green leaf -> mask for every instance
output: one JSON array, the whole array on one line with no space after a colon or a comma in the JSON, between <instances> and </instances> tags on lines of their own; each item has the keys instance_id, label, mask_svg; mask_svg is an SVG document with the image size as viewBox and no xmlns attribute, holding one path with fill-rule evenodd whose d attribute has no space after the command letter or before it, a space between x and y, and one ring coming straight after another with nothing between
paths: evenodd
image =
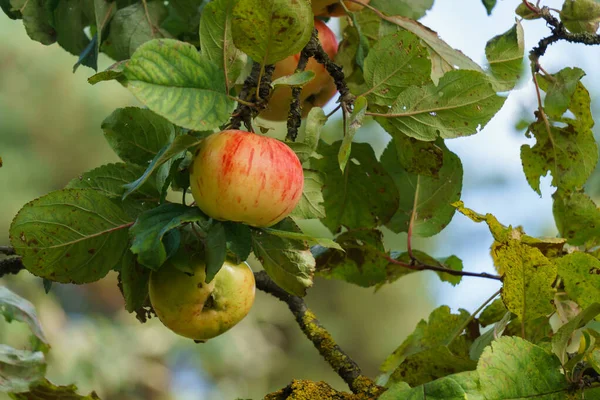
<instances>
[{"instance_id":1,"label":"green leaf","mask_svg":"<svg viewBox=\"0 0 600 400\"><path fill-rule=\"evenodd\" d=\"M473 370L476 368L477 363L471 359L453 354L446 346L441 345L435 347L429 348L417 353L407 356L405 360L399 365L392 375L392 379L396 381L402 380L412 386L421 385L454 373ZM427 398L435 398L428 395ZM446 392L442 394L448 395Z\"/></svg>"},{"instance_id":2,"label":"green leaf","mask_svg":"<svg viewBox=\"0 0 600 400\"><path fill-rule=\"evenodd\" d=\"M486 10L488 16L491 15L493 9L496 5L497 0L482 0L482 2Z\"/></svg>"},{"instance_id":3,"label":"green leaf","mask_svg":"<svg viewBox=\"0 0 600 400\"><path fill-rule=\"evenodd\" d=\"M574 33L590 33L594 34L598 29L600 22L600 2L593 0L565 0L560 13L560 17L561 21L568 30Z\"/></svg>"},{"instance_id":4,"label":"green leaf","mask_svg":"<svg viewBox=\"0 0 600 400\"><path fill-rule=\"evenodd\" d=\"M398 97L403 91L411 86L422 86L430 82L431 62L428 57L428 52L416 35L408 31L401 31L381 38L370 51L364 62L364 78L369 90L367 91L369 102L380 105L390 106L395 103Z\"/></svg>"},{"instance_id":5,"label":"green leaf","mask_svg":"<svg viewBox=\"0 0 600 400\"><path fill-rule=\"evenodd\" d=\"M557 266L542 254L540 250L525 245L515 240L511 240L507 243L493 247L492 256L499 271L503 271L503 283L502 298L507 309L522 319L528 320L551 313L553 311L552 302L555 290L551 287L557 275Z\"/></svg>"},{"instance_id":6,"label":"green leaf","mask_svg":"<svg viewBox=\"0 0 600 400\"><path fill-rule=\"evenodd\" d=\"M271 82L271 87L275 88L279 86L302 86L309 82L315 78L315 72L313 71L307 70L296 73L290 75L286 75L276 79Z\"/></svg>"},{"instance_id":7,"label":"green leaf","mask_svg":"<svg viewBox=\"0 0 600 400\"><path fill-rule=\"evenodd\" d=\"M120 200L125 191L125 185L134 180L144 173L144 168L138 165L123 163L116 163L114 164L107 164L87 172L77 178L73 179L67 184L66 188L81 189L95 189L105 196L111 198L116 198L117 201L130 216L135 218L143 211L158 205L160 198L160 193L153 181L146 181L134 195L129 197L124 202Z\"/></svg>"},{"instance_id":8,"label":"green leaf","mask_svg":"<svg viewBox=\"0 0 600 400\"><path fill-rule=\"evenodd\" d=\"M526 20L532 20L541 18L541 15L532 11L532 10L523 3L520 3L515 10L515 13L522 18Z\"/></svg>"},{"instance_id":9,"label":"green leaf","mask_svg":"<svg viewBox=\"0 0 600 400\"><path fill-rule=\"evenodd\" d=\"M600 303L593 303L571 320L561 327L558 330L552 338L552 351L559 359L563 365L569 360L567 349L574 333L596 317L600 312Z\"/></svg>"},{"instance_id":10,"label":"green leaf","mask_svg":"<svg viewBox=\"0 0 600 400\"><path fill-rule=\"evenodd\" d=\"M179 204L167 203L141 214L138 218L135 224L130 228L130 235L132 239L131 251L137 255L137 259L139 263L153 270L157 270L168 258L167 250L163 241L166 234L172 230L178 228L187 223L198 223L206 229L208 222L208 218L202 213L198 207L190 207Z\"/></svg>"},{"instance_id":11,"label":"green leaf","mask_svg":"<svg viewBox=\"0 0 600 400\"><path fill-rule=\"evenodd\" d=\"M485 327L499 321L503 318L507 311L506 307L501 299L497 298L483 310L478 319L479 322L482 327Z\"/></svg>"},{"instance_id":12,"label":"green leaf","mask_svg":"<svg viewBox=\"0 0 600 400\"><path fill-rule=\"evenodd\" d=\"M57 282L89 283L103 278L120 259L127 245L127 229L131 224L130 219L121 208L95 190L91 189L67 189L52 192L25 205L14 219L10 228L10 240L16 251L21 257L26 268L35 275Z\"/></svg>"},{"instance_id":13,"label":"green leaf","mask_svg":"<svg viewBox=\"0 0 600 400\"><path fill-rule=\"evenodd\" d=\"M212 281L223 265L226 259L227 244L225 227L222 222L215 221L209 228L205 242L206 272L206 277L205 282L209 283Z\"/></svg>"},{"instance_id":14,"label":"green leaf","mask_svg":"<svg viewBox=\"0 0 600 400\"><path fill-rule=\"evenodd\" d=\"M522 399L529 398L560 399L564 398L564 394L556 393L567 389L569 385L561 370L559 360L541 348L517 337L509 337L505 336L498 339L485 349L479 361L477 370L479 375L481 391L486 399Z\"/></svg>"},{"instance_id":15,"label":"green leaf","mask_svg":"<svg viewBox=\"0 0 600 400\"><path fill-rule=\"evenodd\" d=\"M0 392L10 392L14 393L27 392L29 388L37 383L44 378L46 371L46 363L43 352L38 351L34 352L27 350L22 350L16 349L4 344L0 344Z\"/></svg>"},{"instance_id":16,"label":"green leaf","mask_svg":"<svg viewBox=\"0 0 600 400\"><path fill-rule=\"evenodd\" d=\"M558 268L558 273L563 280L565 288L565 292L584 309L590 307L592 304L600 302L600 260L588 254L580 252L575 252L560 258L556 261Z\"/></svg>"},{"instance_id":17,"label":"green leaf","mask_svg":"<svg viewBox=\"0 0 600 400\"><path fill-rule=\"evenodd\" d=\"M125 67L124 74L128 81L127 88L144 104L153 111L179 126L194 130L212 130L225 122L233 110L234 102L227 96L224 71L211 61L201 56L193 45L170 39L160 39L145 43L137 49Z\"/></svg>"},{"instance_id":18,"label":"green leaf","mask_svg":"<svg viewBox=\"0 0 600 400\"><path fill-rule=\"evenodd\" d=\"M233 40L236 46L247 54L255 61L264 65L273 64L290 56L300 52L310 39L313 31L314 24L310 0L298 0L291 2L287 0L239 0L233 9L232 30Z\"/></svg>"},{"instance_id":19,"label":"green leaf","mask_svg":"<svg viewBox=\"0 0 600 400\"><path fill-rule=\"evenodd\" d=\"M445 228L451 220L456 209L451 204L459 199L462 188L462 165L458 156L447 149L443 141L439 140L435 145L443 151L443 164L436 177L411 174L403 169L397 155L396 146L392 142L385 150L381 158L381 163L394 180L396 187L401 195L399 207L392 218L386 225L390 229L395 232L407 232L412 218L414 218L412 232L415 235L427 237L435 235Z\"/></svg>"},{"instance_id":20,"label":"green leaf","mask_svg":"<svg viewBox=\"0 0 600 400\"><path fill-rule=\"evenodd\" d=\"M448 306L441 306L436 309L430 314L428 322L421 320L414 331L385 361L380 368L384 374L383 377L386 382L391 375L393 381L403 380L401 376L394 376L397 369L408 357L424 351L431 348L435 348L439 346L449 346L450 351L454 354L468 359L468 350L470 346L470 341L458 331L465 328L465 322L470 318L470 314L465 310L459 308L459 314L452 314Z\"/></svg>"},{"instance_id":21,"label":"green leaf","mask_svg":"<svg viewBox=\"0 0 600 400\"><path fill-rule=\"evenodd\" d=\"M370 287L385 282L387 278L387 267L390 262L383 257L387 255L383 243L383 234L377 229L365 230L360 229L344 232L335 239L341 250L332 250L324 252L316 257L316 267L318 276L330 279L338 279L364 287ZM413 271L404 269L405 274Z\"/></svg>"},{"instance_id":22,"label":"green leaf","mask_svg":"<svg viewBox=\"0 0 600 400\"><path fill-rule=\"evenodd\" d=\"M102 46L102 50L109 56L118 61L125 60L131 58L136 50L145 43L154 39L171 37L167 32L159 28L161 24L168 15L167 9L163 2L159 1L150 1L146 3L148 14L146 14L144 6L140 1L116 11L108 27L109 34Z\"/></svg>"},{"instance_id":23,"label":"green leaf","mask_svg":"<svg viewBox=\"0 0 600 400\"><path fill-rule=\"evenodd\" d=\"M572 190L583 186L593 171L598 161L598 148L591 129L594 124L590 108L590 97L586 88L579 82L567 108L574 114L575 119L565 117L549 123L549 129L544 120L539 120L531 124L528 130L528 136L533 134L537 143L531 147L525 144L521 148L521 157L526 178L532 188L540 195L539 180L548 171L552 173L552 185L564 190ZM548 86L549 82L544 79L537 80L544 91L551 90Z\"/></svg>"},{"instance_id":24,"label":"green leaf","mask_svg":"<svg viewBox=\"0 0 600 400\"><path fill-rule=\"evenodd\" d=\"M115 13L117 8L115 3L108 0L93 0L95 25L98 40L96 41L96 45L94 51L95 58L97 59L103 39L105 29L113 17Z\"/></svg>"},{"instance_id":25,"label":"green leaf","mask_svg":"<svg viewBox=\"0 0 600 400\"><path fill-rule=\"evenodd\" d=\"M242 70L246 60L246 56L238 49L234 46L232 34L232 11L234 6L238 0L216 0L208 3L203 10L200 22L200 44L202 55L224 70L227 86L230 88L234 85Z\"/></svg>"},{"instance_id":26,"label":"green leaf","mask_svg":"<svg viewBox=\"0 0 600 400\"><path fill-rule=\"evenodd\" d=\"M597 244L600 238L600 211L594 201L586 194L580 191L574 192L566 192L559 190L553 194L553 211L554 217L558 231L562 237L566 238L569 244L578 246L586 244L593 245Z\"/></svg>"},{"instance_id":27,"label":"green leaf","mask_svg":"<svg viewBox=\"0 0 600 400\"><path fill-rule=\"evenodd\" d=\"M303 241L313 244L321 246L327 248L331 248L335 249L342 250L341 246L333 240L325 238L318 238L311 235L306 234L298 232L288 231L270 228L262 228L262 230L269 234L283 238L294 240Z\"/></svg>"},{"instance_id":28,"label":"green leaf","mask_svg":"<svg viewBox=\"0 0 600 400\"><path fill-rule=\"evenodd\" d=\"M304 137L302 142L288 142L287 145L291 147L298 157L301 163L308 161L315 152L318 146L322 129L327 121L327 118L322 108L318 107L313 107L309 112L305 124Z\"/></svg>"},{"instance_id":29,"label":"green leaf","mask_svg":"<svg viewBox=\"0 0 600 400\"><path fill-rule=\"evenodd\" d=\"M16 320L27 324L32 333L44 344L49 347L49 344L46 338L34 307L30 302L14 293L4 286L0 286L0 312L5 318L9 322Z\"/></svg>"},{"instance_id":30,"label":"green leaf","mask_svg":"<svg viewBox=\"0 0 600 400\"><path fill-rule=\"evenodd\" d=\"M48 399L73 400L100 400L97 394L93 392L86 396L84 396L77 394L77 388L75 385L63 386L57 386L45 379L42 382L33 387L31 387L29 391L25 393L11 393L10 397L15 400L44 400Z\"/></svg>"},{"instance_id":31,"label":"green leaf","mask_svg":"<svg viewBox=\"0 0 600 400\"><path fill-rule=\"evenodd\" d=\"M114 64L109 67L104 71L95 74L88 78L88 83L94 85L100 82L105 81L116 80L121 83L124 83L125 79L123 75L123 71L126 63L125 61L121 61Z\"/></svg>"},{"instance_id":32,"label":"green leaf","mask_svg":"<svg viewBox=\"0 0 600 400\"><path fill-rule=\"evenodd\" d=\"M392 179L377 160L370 145L363 143L355 143L353 147L353 153L343 175L340 171L337 159L341 142L339 141L332 145L328 145L322 142L317 152L324 157L311 161L311 165L322 173L325 178L323 193L326 216L322 221L332 232L336 232L342 225L349 229L364 228L371 228L388 222L397 208L398 204L398 192Z\"/></svg>"},{"instance_id":33,"label":"green leaf","mask_svg":"<svg viewBox=\"0 0 600 400\"><path fill-rule=\"evenodd\" d=\"M22 19L22 15L20 11L18 9L14 9L12 5L11 4L10 0L0 0L0 7L9 18L14 20L18 19Z\"/></svg>"},{"instance_id":34,"label":"green leaf","mask_svg":"<svg viewBox=\"0 0 600 400\"><path fill-rule=\"evenodd\" d=\"M432 65L431 78L436 85L447 72L457 69L477 71L483 73L482 68L460 51L450 46L439 37L437 33L418 22L401 16L394 16L392 17L386 17L385 20L417 35L427 46L429 50L429 55Z\"/></svg>"},{"instance_id":35,"label":"green leaf","mask_svg":"<svg viewBox=\"0 0 600 400\"><path fill-rule=\"evenodd\" d=\"M101 126L104 132L104 137L115 152L123 161L146 167L149 163L163 147L173 141L179 130L170 122L150 110L134 107L116 109L111 115L104 120Z\"/></svg>"},{"instance_id":36,"label":"green leaf","mask_svg":"<svg viewBox=\"0 0 600 400\"><path fill-rule=\"evenodd\" d=\"M21 14L26 32L31 39L39 42L45 45L49 45L55 42L58 34L52 25L53 21L53 13L57 3L51 3L45 0L10 0L10 4L14 10L18 10Z\"/></svg>"},{"instance_id":37,"label":"green leaf","mask_svg":"<svg viewBox=\"0 0 600 400\"><path fill-rule=\"evenodd\" d=\"M521 23L517 21L513 27L504 33L493 38L487 42L485 52L490 68L491 75L494 77L493 84L496 91L508 91L513 89L518 81L524 73L524 65L523 61L524 55L524 35Z\"/></svg>"},{"instance_id":38,"label":"green leaf","mask_svg":"<svg viewBox=\"0 0 600 400\"><path fill-rule=\"evenodd\" d=\"M496 338L501 337L510 321L511 321L512 314L509 312L505 312L503 317L493 328L488 330L474 340L472 345L469 351L469 355L472 360L477 361L481 356L485 348L489 346Z\"/></svg>"},{"instance_id":39,"label":"green leaf","mask_svg":"<svg viewBox=\"0 0 600 400\"><path fill-rule=\"evenodd\" d=\"M431 9L434 3L434 0L373 0L369 3L375 8L387 15L402 16L412 19L417 20L424 16L427 10Z\"/></svg>"},{"instance_id":40,"label":"green leaf","mask_svg":"<svg viewBox=\"0 0 600 400\"><path fill-rule=\"evenodd\" d=\"M124 186L127 189L123 195L124 199L132 193L140 189L150 177L159 167L189 148L199 144L201 140L194 136L190 135L182 135L176 137L172 142L166 145L156 154L142 175L136 180Z\"/></svg>"},{"instance_id":41,"label":"green leaf","mask_svg":"<svg viewBox=\"0 0 600 400\"><path fill-rule=\"evenodd\" d=\"M446 138L453 138L472 135L476 133L485 126L504 104L505 98L497 96L488 79L484 74L475 71L463 70L447 72L439 81L437 86L431 83L421 87L413 86L405 90L392 105L388 112L383 114L378 113L376 120L382 124L393 137L402 134L424 141L434 141L437 137ZM380 121L384 118L388 119L388 125Z\"/></svg>"},{"instance_id":42,"label":"green leaf","mask_svg":"<svg viewBox=\"0 0 600 400\"><path fill-rule=\"evenodd\" d=\"M545 85L546 96L544 100L544 110L548 116L555 119L559 119L568 110L573 97L580 81L585 74L583 70L579 68L567 68L562 69L557 74L545 75L538 74L538 79L545 81Z\"/></svg>"},{"instance_id":43,"label":"green leaf","mask_svg":"<svg viewBox=\"0 0 600 400\"><path fill-rule=\"evenodd\" d=\"M361 126L367 110L367 99L360 95L355 101L353 110L348 120L347 130L345 132L338 155L338 161L342 172L344 172L347 163L351 153L351 147L354 136L357 131Z\"/></svg>"},{"instance_id":44,"label":"green leaf","mask_svg":"<svg viewBox=\"0 0 600 400\"><path fill-rule=\"evenodd\" d=\"M127 250L122 259L119 278L122 286L122 290L125 301L125 309L131 313L141 308L145 303L148 297L148 286L150 274L150 270L137 262L135 255L131 251Z\"/></svg>"},{"instance_id":45,"label":"green leaf","mask_svg":"<svg viewBox=\"0 0 600 400\"><path fill-rule=\"evenodd\" d=\"M308 288L312 285L312 281L315 265L315 261L306 243L302 241L292 240L268 234L260 230L254 230L252 234L253 250L255 255L262 264L264 269L275 282L278 285L288 292L297 296L304 296ZM289 220L285 220L274 226L275 229L284 229L288 228Z\"/></svg>"},{"instance_id":46,"label":"green leaf","mask_svg":"<svg viewBox=\"0 0 600 400\"><path fill-rule=\"evenodd\" d=\"M400 135L395 135L393 142L396 146L398 161L404 170L412 174L421 175L432 177L439 177L439 172L443 165L444 153L444 147L437 146L436 142L424 142L402 134Z\"/></svg>"},{"instance_id":47,"label":"green leaf","mask_svg":"<svg viewBox=\"0 0 600 400\"><path fill-rule=\"evenodd\" d=\"M321 219L326 217L325 210L323 203L324 201L322 192L322 188L324 184L324 177L317 171L304 169L304 184L302 196L299 202L290 215L292 217L300 219Z\"/></svg>"},{"instance_id":48,"label":"green leaf","mask_svg":"<svg viewBox=\"0 0 600 400\"><path fill-rule=\"evenodd\" d=\"M56 40L63 48L72 54L77 55L83 52L90 43L90 40L84 32L84 28L90 25L87 13L91 10L87 10L88 3L77 0L62 0L57 3L54 13L53 24L56 30ZM93 57L83 60L83 64L92 68L97 68L97 57Z\"/></svg>"},{"instance_id":49,"label":"green leaf","mask_svg":"<svg viewBox=\"0 0 600 400\"><path fill-rule=\"evenodd\" d=\"M237 223L229 221L225 221L223 224L225 228L225 232L227 241L227 249L235 255L237 259L237 264L247 260L252 250L252 234L249 226L241 223Z\"/></svg>"}]
</instances>

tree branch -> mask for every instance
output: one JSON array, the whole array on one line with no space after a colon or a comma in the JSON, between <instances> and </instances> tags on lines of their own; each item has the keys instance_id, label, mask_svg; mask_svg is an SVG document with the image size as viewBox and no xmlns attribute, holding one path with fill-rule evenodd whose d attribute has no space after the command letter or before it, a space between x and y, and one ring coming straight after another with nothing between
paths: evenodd
<instances>
[{"instance_id":1,"label":"tree branch","mask_svg":"<svg viewBox=\"0 0 600 400\"><path fill-rule=\"evenodd\" d=\"M478 273L466 271L453 270L453 269L428 264L420 262L417 258L413 259L413 263L407 263L397 260L386 254L382 252L382 255L388 262L410 269L418 271L429 270L437 272L441 272L446 273L450 275L457 276L463 276L476 277L502 281L502 277L500 276L487 273Z\"/></svg>"},{"instance_id":2,"label":"tree branch","mask_svg":"<svg viewBox=\"0 0 600 400\"><path fill-rule=\"evenodd\" d=\"M0 253L8 257L0 259L0 277L11 274L16 274L25 268L23 265L20 257L16 255L14 248L11 246L0 246Z\"/></svg>"},{"instance_id":3,"label":"tree branch","mask_svg":"<svg viewBox=\"0 0 600 400\"><path fill-rule=\"evenodd\" d=\"M588 45L600 45L600 35L589 33L572 33L567 30L559 19L558 19L552 15L548 7L537 8L530 4L524 0L523 3L542 17L551 28L552 34L549 36L540 40L537 46L532 49L530 53L530 59L535 66L539 66L539 60L545 53L550 45L560 40L564 40L571 43L580 43Z\"/></svg>"},{"instance_id":4,"label":"tree branch","mask_svg":"<svg viewBox=\"0 0 600 400\"><path fill-rule=\"evenodd\" d=\"M378 386L370 379L362 375L360 368L334 341L328 331L324 328L310 309L308 309L302 298L291 295L274 283L268 275L263 271L254 274L257 288L262 291L268 293L287 304L301 329L307 337L314 345L323 357L343 380L347 383L352 392L358 394L358 393L369 394L375 397L384 389Z\"/></svg>"},{"instance_id":5,"label":"tree branch","mask_svg":"<svg viewBox=\"0 0 600 400\"><path fill-rule=\"evenodd\" d=\"M295 141L298 134L298 130L301 125L302 109L299 98L303 87L292 87L292 98L288 115L287 124L287 132L286 139L288 140ZM295 73L298 73L304 71L308 63L310 57L313 57L319 45L318 36L318 32L316 28L314 28L311 38L300 54Z\"/></svg>"},{"instance_id":6,"label":"tree branch","mask_svg":"<svg viewBox=\"0 0 600 400\"><path fill-rule=\"evenodd\" d=\"M271 89L272 75L276 66L272 65L267 65L263 67L260 63L254 62L252 68L251 72L244 82L243 88L240 92L239 98L246 103L239 102L227 127L230 129L240 129L242 122L248 131L253 131L251 121L258 114L266 107L266 99L268 99Z\"/></svg>"}]
</instances>

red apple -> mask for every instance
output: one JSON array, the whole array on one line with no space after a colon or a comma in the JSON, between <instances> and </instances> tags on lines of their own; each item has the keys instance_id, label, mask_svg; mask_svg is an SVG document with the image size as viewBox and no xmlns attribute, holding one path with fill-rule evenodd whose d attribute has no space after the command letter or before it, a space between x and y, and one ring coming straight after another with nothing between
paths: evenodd
<instances>
[{"instance_id":1,"label":"red apple","mask_svg":"<svg viewBox=\"0 0 600 400\"><path fill-rule=\"evenodd\" d=\"M296 154L283 142L269 137L238 130L229 130L210 135L204 140L196 152L190 170L190 184L192 193L198 207L212 218L240 222L257 227L267 227L275 224L287 216L296 206L302 195L304 182L302 166Z\"/></svg>"},{"instance_id":2,"label":"red apple","mask_svg":"<svg viewBox=\"0 0 600 400\"><path fill-rule=\"evenodd\" d=\"M314 58L310 58L307 65L306 70L315 72L315 78L304 86L300 95L303 117L306 117L311 108L317 106L322 107L336 94L336 87L333 80L326 70L324 66L318 63ZM292 95L291 88L279 86L272 93L267 109L260 114L260 117L268 120L279 121L287 120ZM332 60L334 59L338 49L338 44L335 35L325 23L319 20L315 20L315 26L318 31L318 36L324 50ZM273 79L293 74L297 66L300 54L296 54L276 63Z\"/></svg>"},{"instance_id":3,"label":"red apple","mask_svg":"<svg viewBox=\"0 0 600 400\"><path fill-rule=\"evenodd\" d=\"M339 0L312 0L312 6L313 12L315 16L322 16L337 17L342 16L346 13ZM344 4L349 11L353 12L360 11L363 7L363 6L351 1L344 1ZM363 4L368 4L371 0L360 0Z\"/></svg>"},{"instance_id":4,"label":"red apple","mask_svg":"<svg viewBox=\"0 0 600 400\"><path fill-rule=\"evenodd\" d=\"M182 255L181 252L176 255L177 261L169 260L158 270L151 273L149 285L149 297L154 310L163 324L174 332L182 336L203 342L219 335L233 327L247 315L252 306L255 296L255 279L252 271L246 263L236 265L226 261L222 267L210 283L205 283L205 263L203 259L196 256ZM181 271L174 266L175 262L182 263L193 272L193 277Z\"/></svg>"}]
</instances>

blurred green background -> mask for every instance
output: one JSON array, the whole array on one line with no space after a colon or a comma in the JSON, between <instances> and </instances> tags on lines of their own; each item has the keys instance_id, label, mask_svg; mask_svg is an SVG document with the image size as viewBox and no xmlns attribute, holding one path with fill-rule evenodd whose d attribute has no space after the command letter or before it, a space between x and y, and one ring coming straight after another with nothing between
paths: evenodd
<instances>
[{"instance_id":1,"label":"blurred green background","mask_svg":"<svg viewBox=\"0 0 600 400\"><path fill-rule=\"evenodd\" d=\"M4 278L1 283L34 303L51 344L48 378L56 384L77 384L82 394L95 389L103 400L132 399L205 399L262 398L266 393L280 389L294 379L325 380L339 389L347 389L341 380L320 357L310 342L305 339L285 305L260 292L251 314L233 330L205 344L195 344L172 333L154 319L143 325L125 311L114 274L97 283L79 286L54 284L48 296L44 292L41 280L23 272L17 276ZM100 124L115 108L137 104L132 96L117 83L109 82L91 86L85 81L93 72L82 66L74 75L70 69L76 59L56 45L45 47L29 39L21 23L0 15L0 153L4 164L0 171L0 245L8 244L8 228L12 218L26 202L64 186L71 179L102 164L118 160L103 138ZM379 365L433 308L426 274L414 274L376 292L342 283L317 279L306 300L309 305L343 348L362 366L366 375L375 376ZM26 328L0 321L0 342L20 347L27 344ZM390 235L387 242L398 250L406 237ZM110 60L102 57L99 68L103 69L110 65ZM332 123L330 135L335 136L340 126Z\"/></svg>"}]
</instances>

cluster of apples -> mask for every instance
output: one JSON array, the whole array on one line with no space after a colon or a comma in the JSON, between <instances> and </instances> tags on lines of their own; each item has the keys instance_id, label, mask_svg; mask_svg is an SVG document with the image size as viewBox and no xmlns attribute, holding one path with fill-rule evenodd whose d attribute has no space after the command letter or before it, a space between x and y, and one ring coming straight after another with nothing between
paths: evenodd
<instances>
[{"instance_id":1,"label":"cluster of apples","mask_svg":"<svg viewBox=\"0 0 600 400\"><path fill-rule=\"evenodd\" d=\"M289 146L271 137L238 130L228 130L213 134L206 138L196 150L190 170L190 184L193 197L198 207L212 219L239 222L258 228L272 226L289 215L301 199L304 183L303 169L299 159ZM211 282L206 284L205 262L202 257L181 253L151 274L149 289L150 300L157 315L163 324L179 335L202 342L219 335L230 329L245 317L253 304L255 293L254 275L246 263L236 265L227 261ZM323 66L311 58L305 69L315 72L315 78L303 87L300 97L304 117L312 107L325 105L336 93L335 83ZM277 87L272 94L267 109L260 114L262 118L272 120L286 120L292 96L290 87ZM324 22L316 18L315 24L322 47L332 60L337 53L338 44L334 34ZM346 11L338 0L312 0L314 16L341 16ZM276 63L273 79L294 74L300 54L296 54ZM184 263L193 273L193 277L174 267L175 262ZM355 11L363 6L346 0L348 10Z\"/></svg>"}]
</instances>

